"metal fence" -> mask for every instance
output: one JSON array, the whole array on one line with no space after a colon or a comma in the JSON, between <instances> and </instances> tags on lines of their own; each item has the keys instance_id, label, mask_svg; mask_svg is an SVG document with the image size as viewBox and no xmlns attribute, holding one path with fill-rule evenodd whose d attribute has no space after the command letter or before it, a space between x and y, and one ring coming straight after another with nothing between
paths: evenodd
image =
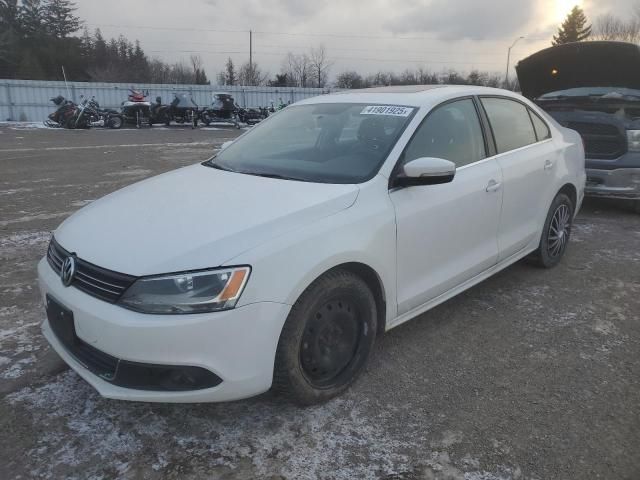
<instances>
[{"instance_id":1,"label":"metal fence","mask_svg":"<svg viewBox=\"0 0 640 480\"><path fill-rule=\"evenodd\" d=\"M69 82L66 86L62 81L0 80L0 121L43 121L55 107L50 99L58 95L62 95L78 103L83 95L87 97L94 96L103 108L119 108L122 102L127 100L128 92L131 87L144 91L150 102L160 95L164 103L169 103L174 97L174 93L191 93L198 106L209 106L212 102L212 92L227 92L233 95L237 104L243 107L269 106L273 102L276 106L281 100L285 103L294 102L313 96L330 93L332 89L277 87L263 87L192 85L141 84Z\"/></svg>"}]
</instances>

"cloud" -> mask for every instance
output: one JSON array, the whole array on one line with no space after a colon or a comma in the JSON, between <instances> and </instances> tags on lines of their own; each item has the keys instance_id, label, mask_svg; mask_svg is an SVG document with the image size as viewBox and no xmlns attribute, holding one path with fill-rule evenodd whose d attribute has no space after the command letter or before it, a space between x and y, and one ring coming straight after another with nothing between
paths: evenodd
<instances>
[{"instance_id":1,"label":"cloud","mask_svg":"<svg viewBox=\"0 0 640 480\"><path fill-rule=\"evenodd\" d=\"M451 40L465 38L476 40L485 40L498 39L518 33L532 20L535 15L534 2L527 0L493 0L466 2L451 0L431 0L414 5L392 20L386 23L386 27L394 33L425 32L433 33L443 40Z\"/></svg>"}]
</instances>

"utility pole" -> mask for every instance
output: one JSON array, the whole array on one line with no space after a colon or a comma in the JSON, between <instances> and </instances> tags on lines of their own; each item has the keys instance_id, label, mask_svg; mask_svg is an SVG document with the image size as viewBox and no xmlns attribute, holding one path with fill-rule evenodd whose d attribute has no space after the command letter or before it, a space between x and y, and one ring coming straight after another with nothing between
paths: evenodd
<instances>
[{"instance_id":1,"label":"utility pole","mask_svg":"<svg viewBox=\"0 0 640 480\"><path fill-rule=\"evenodd\" d=\"M505 77L504 88L509 88L509 82L508 78L509 74L510 54L511 51L518 41L525 38L524 36L519 36L521 37L516 38L512 45L508 48L507 63Z\"/></svg>"},{"instance_id":2,"label":"utility pole","mask_svg":"<svg viewBox=\"0 0 640 480\"><path fill-rule=\"evenodd\" d=\"M252 30L250 30L249 33L249 62L251 71L253 70L252 53Z\"/></svg>"}]
</instances>

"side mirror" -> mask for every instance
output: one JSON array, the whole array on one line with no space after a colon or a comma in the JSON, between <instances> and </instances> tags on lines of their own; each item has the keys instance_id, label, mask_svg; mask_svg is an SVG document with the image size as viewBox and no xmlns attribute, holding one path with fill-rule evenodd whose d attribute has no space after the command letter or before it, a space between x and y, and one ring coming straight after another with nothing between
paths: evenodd
<instances>
[{"instance_id":1,"label":"side mirror","mask_svg":"<svg viewBox=\"0 0 640 480\"><path fill-rule=\"evenodd\" d=\"M445 159L428 157L422 157L410 161L403 166L403 173L397 176L394 182L394 186L401 187L442 184L451 182L455 175L456 167L454 163Z\"/></svg>"},{"instance_id":2,"label":"side mirror","mask_svg":"<svg viewBox=\"0 0 640 480\"><path fill-rule=\"evenodd\" d=\"M234 141L225 141L221 146L221 151L225 149L230 146L233 142Z\"/></svg>"}]
</instances>

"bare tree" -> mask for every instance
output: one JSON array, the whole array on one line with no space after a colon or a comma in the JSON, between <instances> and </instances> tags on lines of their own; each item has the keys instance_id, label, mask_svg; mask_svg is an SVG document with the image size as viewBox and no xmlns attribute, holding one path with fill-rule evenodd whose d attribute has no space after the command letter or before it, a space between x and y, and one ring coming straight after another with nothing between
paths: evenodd
<instances>
[{"instance_id":1,"label":"bare tree","mask_svg":"<svg viewBox=\"0 0 640 480\"><path fill-rule=\"evenodd\" d=\"M238 80L240 85L251 86L255 86L264 85L267 81L269 74L263 72L255 62L251 63L247 62L240 69L238 76Z\"/></svg>"},{"instance_id":2,"label":"bare tree","mask_svg":"<svg viewBox=\"0 0 640 480\"><path fill-rule=\"evenodd\" d=\"M294 86L303 87L308 87L310 82L311 72L310 58L305 54L297 55L289 52L285 58L282 69L284 74L286 74L288 79L292 82Z\"/></svg>"},{"instance_id":3,"label":"bare tree","mask_svg":"<svg viewBox=\"0 0 640 480\"><path fill-rule=\"evenodd\" d=\"M320 88L326 86L329 70L333 63L328 60L327 52L323 44L316 48L312 48L309 57L309 62L311 69L311 75L314 85Z\"/></svg>"},{"instance_id":4,"label":"bare tree","mask_svg":"<svg viewBox=\"0 0 640 480\"><path fill-rule=\"evenodd\" d=\"M339 74L336 79L336 87L339 88L349 89L358 88L363 88L365 85L364 81L361 75L354 71L346 71Z\"/></svg>"},{"instance_id":5,"label":"bare tree","mask_svg":"<svg viewBox=\"0 0 640 480\"><path fill-rule=\"evenodd\" d=\"M630 18L626 20L621 19L611 14L605 14L600 16L596 19L593 40L621 41L635 43L640 43L640 3L636 7L636 18Z\"/></svg>"}]
</instances>

